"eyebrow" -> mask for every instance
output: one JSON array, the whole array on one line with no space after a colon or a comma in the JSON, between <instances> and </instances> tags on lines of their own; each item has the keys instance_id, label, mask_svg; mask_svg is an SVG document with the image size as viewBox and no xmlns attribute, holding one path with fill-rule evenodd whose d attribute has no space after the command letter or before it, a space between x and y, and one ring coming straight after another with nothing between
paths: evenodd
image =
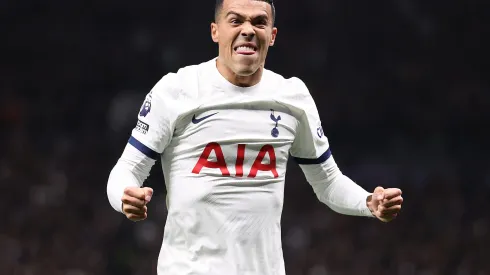
<instances>
[{"instance_id":1,"label":"eyebrow","mask_svg":"<svg viewBox=\"0 0 490 275\"><path fill-rule=\"evenodd\" d=\"M247 17L243 15L234 11L229 11L225 16L225 18L229 17L230 15L234 15L241 18ZM268 21L269 17L268 14L261 14L256 16L255 15L254 19L267 19Z\"/></svg>"},{"instance_id":2,"label":"eyebrow","mask_svg":"<svg viewBox=\"0 0 490 275\"><path fill-rule=\"evenodd\" d=\"M235 15L241 17L242 17L244 16L238 13L233 11L230 11L224 16L227 17L231 15Z\"/></svg>"}]
</instances>

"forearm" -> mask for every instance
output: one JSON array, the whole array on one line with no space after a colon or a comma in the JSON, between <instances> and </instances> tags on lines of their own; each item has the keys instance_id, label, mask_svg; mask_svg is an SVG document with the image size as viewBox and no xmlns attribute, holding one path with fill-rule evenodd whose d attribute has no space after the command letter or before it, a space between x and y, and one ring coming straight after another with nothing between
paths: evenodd
<instances>
[{"instance_id":1,"label":"forearm","mask_svg":"<svg viewBox=\"0 0 490 275\"><path fill-rule=\"evenodd\" d=\"M349 178L341 173L332 157L321 164L313 165L300 165L308 181L313 188L315 193L320 201L336 212L347 215L372 217L373 216L366 203L368 196L371 194L355 183Z\"/></svg>"},{"instance_id":2,"label":"forearm","mask_svg":"<svg viewBox=\"0 0 490 275\"><path fill-rule=\"evenodd\" d=\"M373 216L367 205L367 198L371 194L358 185L345 175L341 174L332 182L327 184L323 183L318 183L325 185L327 188L318 188L319 190L318 195L320 200L327 205L333 210L341 214L357 216Z\"/></svg>"},{"instance_id":3,"label":"forearm","mask_svg":"<svg viewBox=\"0 0 490 275\"><path fill-rule=\"evenodd\" d=\"M122 204L121 199L123 195L125 188L130 187L141 187L148 176L150 172L151 168L154 164L156 160L149 158L132 146L128 144L125 149L122 155L110 173L107 185L107 196L112 207L117 211L122 213Z\"/></svg>"}]
</instances>

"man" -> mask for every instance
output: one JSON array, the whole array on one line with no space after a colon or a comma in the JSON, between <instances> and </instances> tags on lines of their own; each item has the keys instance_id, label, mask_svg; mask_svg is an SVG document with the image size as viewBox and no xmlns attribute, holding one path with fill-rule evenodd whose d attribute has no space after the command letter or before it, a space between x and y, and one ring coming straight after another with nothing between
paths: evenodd
<instances>
[{"instance_id":1,"label":"man","mask_svg":"<svg viewBox=\"0 0 490 275\"><path fill-rule=\"evenodd\" d=\"M332 156L327 138L324 134L316 106L305 84L297 78L288 79L263 68L269 47L274 45L278 33L274 25L275 11L271 0L217 0L215 22L211 24L211 37L219 45L219 55L216 59L194 66L186 67L163 77L147 96L139 115L137 124L121 157L110 174L107 189L109 200L113 207L134 222L147 218L147 204L151 201L152 189L142 186L157 158L161 157L167 190L168 214L158 264L158 274L172 275L195 274L255 274L260 275L285 274L281 243L280 221L281 217L286 166L289 154L298 162L319 200L341 214L374 217L386 222L395 218L402 206L401 190L377 188L370 194L341 173Z\"/></svg>"}]
</instances>

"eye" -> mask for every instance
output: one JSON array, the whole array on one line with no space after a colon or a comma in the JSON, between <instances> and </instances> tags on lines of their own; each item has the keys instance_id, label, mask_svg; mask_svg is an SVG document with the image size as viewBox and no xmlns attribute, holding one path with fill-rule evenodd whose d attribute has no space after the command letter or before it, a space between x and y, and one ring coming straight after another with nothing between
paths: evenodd
<instances>
[{"instance_id":1,"label":"eye","mask_svg":"<svg viewBox=\"0 0 490 275\"><path fill-rule=\"evenodd\" d=\"M239 25L241 22L239 19L233 18L228 21L233 25Z\"/></svg>"},{"instance_id":2,"label":"eye","mask_svg":"<svg viewBox=\"0 0 490 275\"><path fill-rule=\"evenodd\" d=\"M266 21L262 21L260 22L259 22L255 25L260 28L265 28L267 26L267 22Z\"/></svg>"},{"instance_id":3,"label":"eye","mask_svg":"<svg viewBox=\"0 0 490 275\"><path fill-rule=\"evenodd\" d=\"M267 20L262 18L257 18L259 19L255 20L254 25L259 28L263 28L267 27L268 23L268 21Z\"/></svg>"}]
</instances>

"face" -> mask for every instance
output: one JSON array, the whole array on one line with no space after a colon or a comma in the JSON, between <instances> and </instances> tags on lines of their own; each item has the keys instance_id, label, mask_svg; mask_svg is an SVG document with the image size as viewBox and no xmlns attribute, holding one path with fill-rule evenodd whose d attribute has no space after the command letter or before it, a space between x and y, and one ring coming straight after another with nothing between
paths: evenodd
<instances>
[{"instance_id":1,"label":"face","mask_svg":"<svg viewBox=\"0 0 490 275\"><path fill-rule=\"evenodd\" d=\"M219 59L234 73L239 76L248 76L253 74L262 67L263 68L269 47L273 46L277 32L277 28L273 27L272 9L271 5L263 1L247 0L224 0L222 9L216 20L217 22L211 24L211 29L213 41L219 44Z\"/></svg>"}]
</instances>

